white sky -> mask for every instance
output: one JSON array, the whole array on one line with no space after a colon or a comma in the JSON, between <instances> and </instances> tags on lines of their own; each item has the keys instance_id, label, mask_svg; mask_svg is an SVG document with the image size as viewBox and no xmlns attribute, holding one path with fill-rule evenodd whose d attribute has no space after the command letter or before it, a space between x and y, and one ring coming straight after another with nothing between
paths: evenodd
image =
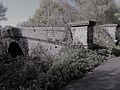
<instances>
[{"instance_id":1,"label":"white sky","mask_svg":"<svg viewBox=\"0 0 120 90\"><path fill-rule=\"evenodd\" d=\"M14 26L21 22L26 20L31 16L33 15L35 11L39 6L40 0L0 0L1 1L2 1L4 5L8 7L8 11L6 12L6 16L8 19L6 22L4 21L1 22L2 25L13 25Z\"/></svg>"}]
</instances>

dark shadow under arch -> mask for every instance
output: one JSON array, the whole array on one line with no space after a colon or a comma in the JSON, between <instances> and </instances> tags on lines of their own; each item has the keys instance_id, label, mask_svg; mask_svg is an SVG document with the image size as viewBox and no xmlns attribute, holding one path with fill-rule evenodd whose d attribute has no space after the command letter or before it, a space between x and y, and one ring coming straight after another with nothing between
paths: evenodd
<instances>
[{"instance_id":1,"label":"dark shadow under arch","mask_svg":"<svg viewBox=\"0 0 120 90\"><path fill-rule=\"evenodd\" d=\"M18 44L15 42L11 42L8 49L8 53L10 53L13 58L17 57L17 55L23 55L22 49L20 48L19 44Z\"/></svg>"}]
</instances>

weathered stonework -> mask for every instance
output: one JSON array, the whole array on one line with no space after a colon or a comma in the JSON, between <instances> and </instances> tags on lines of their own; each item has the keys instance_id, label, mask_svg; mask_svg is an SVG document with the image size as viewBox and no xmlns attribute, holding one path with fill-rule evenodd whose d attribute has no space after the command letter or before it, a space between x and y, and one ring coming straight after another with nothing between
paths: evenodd
<instances>
[{"instance_id":1,"label":"weathered stonework","mask_svg":"<svg viewBox=\"0 0 120 90\"><path fill-rule=\"evenodd\" d=\"M103 24L105 25L100 25L100 27L106 31L107 33L108 31L108 33L111 37L115 44L116 40L116 33L117 29L115 28L117 28L117 24Z\"/></svg>"},{"instance_id":2,"label":"weathered stonework","mask_svg":"<svg viewBox=\"0 0 120 90\"><path fill-rule=\"evenodd\" d=\"M111 47L115 46L114 38L115 36L112 38L111 33L110 35L108 29L105 28L100 26L96 26L98 27L95 27L94 36L93 41L94 39L94 48L96 49L100 48ZM112 30L110 31L112 32ZM114 34L116 32L113 33ZM113 30L114 31L114 28Z\"/></svg>"},{"instance_id":3,"label":"weathered stonework","mask_svg":"<svg viewBox=\"0 0 120 90\"><path fill-rule=\"evenodd\" d=\"M60 50L64 45L77 44L81 45L81 43L86 47L90 47L93 43L93 38L94 28L95 22L91 21L86 21L86 22L70 23L69 22L68 26L64 27L19 27L21 28L23 37L27 37L28 43L29 53L31 53L35 48L36 50L36 46L40 44L39 43L41 44L47 53L54 55L58 52L60 51Z\"/></svg>"},{"instance_id":4,"label":"weathered stonework","mask_svg":"<svg viewBox=\"0 0 120 90\"><path fill-rule=\"evenodd\" d=\"M94 27L96 23L97 22L91 21L87 21L83 22L73 23L68 24L70 25L73 38L73 43L76 44L82 44L87 48L92 48L93 42L94 31Z\"/></svg>"},{"instance_id":5,"label":"weathered stonework","mask_svg":"<svg viewBox=\"0 0 120 90\"><path fill-rule=\"evenodd\" d=\"M22 38L22 33L20 29L10 26L6 26L2 28L1 29L0 35L1 33L0 38L1 40L0 45L1 45L0 49L2 50L1 53L7 53L9 48L10 44L14 42L15 43L19 45L24 55L28 55L28 48L27 39L23 37Z\"/></svg>"},{"instance_id":6,"label":"weathered stonework","mask_svg":"<svg viewBox=\"0 0 120 90\"><path fill-rule=\"evenodd\" d=\"M119 22L116 28L116 34L115 32L117 43L116 41L116 45L120 45L120 22Z\"/></svg>"},{"instance_id":7,"label":"weathered stonework","mask_svg":"<svg viewBox=\"0 0 120 90\"><path fill-rule=\"evenodd\" d=\"M95 43L96 44L100 46L109 47L113 47L119 43L120 39L120 25L118 24L103 24L105 25L100 25L96 27L94 28L96 28L95 31L95 35L94 39Z\"/></svg>"},{"instance_id":8,"label":"weathered stonework","mask_svg":"<svg viewBox=\"0 0 120 90\"><path fill-rule=\"evenodd\" d=\"M69 23L68 26L64 27L20 27L18 28L10 26L6 26L0 29L0 54L4 53L11 52L10 46L12 43L13 47L11 48L14 48L14 44L15 44L20 47L22 52L23 52L23 55L27 55L31 53L34 49L37 49L38 45L42 45L44 49L47 53L51 55L55 55L60 51L63 46L68 45L81 45L81 44L86 48L95 48L95 46L102 46L100 47L107 46L114 46L116 42L116 40L118 41L120 40L119 36L120 34L117 32L120 32L120 28L119 27L115 26L112 25L114 24L104 25L96 26L96 22L92 21L87 21L85 22L81 22ZM115 28L117 27L117 29Z\"/></svg>"},{"instance_id":9,"label":"weathered stonework","mask_svg":"<svg viewBox=\"0 0 120 90\"><path fill-rule=\"evenodd\" d=\"M29 55L35 48L36 50L36 46L37 48L39 44L41 44L47 53L52 54L50 55L55 55L62 47L63 46L59 43L62 43L66 41L65 38L66 34L65 29L65 27L20 27L20 28L22 32L23 37L26 37L28 41Z\"/></svg>"}]
</instances>

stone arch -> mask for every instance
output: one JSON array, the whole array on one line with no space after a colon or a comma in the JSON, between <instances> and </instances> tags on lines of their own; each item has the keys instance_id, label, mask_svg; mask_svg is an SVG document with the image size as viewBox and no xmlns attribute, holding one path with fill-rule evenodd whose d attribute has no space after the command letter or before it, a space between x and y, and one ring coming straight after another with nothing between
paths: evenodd
<instances>
[{"instance_id":1,"label":"stone arch","mask_svg":"<svg viewBox=\"0 0 120 90\"><path fill-rule=\"evenodd\" d=\"M8 53L10 53L13 58L17 57L17 55L24 55L23 52L18 43L14 42L11 42L8 48Z\"/></svg>"}]
</instances>

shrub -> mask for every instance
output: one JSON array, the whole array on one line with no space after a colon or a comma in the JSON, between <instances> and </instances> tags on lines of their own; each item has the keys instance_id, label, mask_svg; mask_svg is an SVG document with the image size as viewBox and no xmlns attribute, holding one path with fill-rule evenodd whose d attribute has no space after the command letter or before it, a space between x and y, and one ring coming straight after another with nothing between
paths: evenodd
<instances>
[{"instance_id":1,"label":"shrub","mask_svg":"<svg viewBox=\"0 0 120 90\"><path fill-rule=\"evenodd\" d=\"M76 48L72 47L66 47L68 48L64 48L64 49L58 57L57 56L55 61L54 58L50 57L47 56L47 57L39 55L35 57L20 57L14 58L10 57L7 55L1 55L0 58L0 89L3 90L4 87L5 89L6 90L18 90L16 89L25 90L55 90L60 88L67 84L70 81L81 77L87 72L100 64L105 61L107 56L108 57L110 53L110 51L105 49L106 50L100 50L96 51L85 49L81 47Z\"/></svg>"},{"instance_id":2,"label":"shrub","mask_svg":"<svg viewBox=\"0 0 120 90\"><path fill-rule=\"evenodd\" d=\"M3 90L3 87L6 90L16 90L22 88L26 90L28 87L29 89L30 90L39 90L43 88L45 88L46 78L46 74L47 70L51 67L52 63L52 60L50 59L46 59L48 60L38 57L33 57L35 58L29 57L21 57L13 58L5 54L6 55L1 55L0 58L0 89Z\"/></svg>"},{"instance_id":3,"label":"shrub","mask_svg":"<svg viewBox=\"0 0 120 90\"><path fill-rule=\"evenodd\" d=\"M118 57L119 55L120 57L120 46L115 46L117 47L112 48L112 54Z\"/></svg>"},{"instance_id":4,"label":"shrub","mask_svg":"<svg viewBox=\"0 0 120 90\"><path fill-rule=\"evenodd\" d=\"M33 57L33 59L31 56L29 60L28 60L26 64L27 66L31 66L36 69L39 73L43 72L46 73L48 71L52 64L54 60L54 58L53 60L50 56L50 58L46 57L46 58L37 57Z\"/></svg>"},{"instance_id":5,"label":"shrub","mask_svg":"<svg viewBox=\"0 0 120 90\"><path fill-rule=\"evenodd\" d=\"M24 64L24 59L22 57L14 58L10 57L6 55L1 55L0 58L0 89L3 90L1 89L5 88L5 90L8 90L12 88L16 89L19 88L19 87L21 83L22 77L22 73L24 72L22 72Z\"/></svg>"},{"instance_id":6,"label":"shrub","mask_svg":"<svg viewBox=\"0 0 120 90\"><path fill-rule=\"evenodd\" d=\"M98 54L103 56L108 57L110 55L112 55L112 49L108 48L104 49L98 49L97 52Z\"/></svg>"},{"instance_id":7,"label":"shrub","mask_svg":"<svg viewBox=\"0 0 120 90\"><path fill-rule=\"evenodd\" d=\"M64 85L65 85L70 81L74 79L80 78L81 77L88 71L92 69L100 64L105 60L105 56L98 54L97 51L93 51L82 48L76 49L71 48L73 49L68 49L70 50L63 52L65 53L61 55L56 62L54 62L50 69L49 69L47 73L48 81L47 85L48 90L52 90L57 89L63 86Z\"/></svg>"},{"instance_id":8,"label":"shrub","mask_svg":"<svg viewBox=\"0 0 120 90\"><path fill-rule=\"evenodd\" d=\"M71 80L76 76L77 77L83 75L82 69L84 68L82 67L86 67L85 66L78 62L73 60L68 60L64 61L58 61L55 63L54 64L49 70L47 74L48 74L48 85L47 83L48 89L53 90L53 89L57 89L62 86L64 85Z\"/></svg>"}]
</instances>

